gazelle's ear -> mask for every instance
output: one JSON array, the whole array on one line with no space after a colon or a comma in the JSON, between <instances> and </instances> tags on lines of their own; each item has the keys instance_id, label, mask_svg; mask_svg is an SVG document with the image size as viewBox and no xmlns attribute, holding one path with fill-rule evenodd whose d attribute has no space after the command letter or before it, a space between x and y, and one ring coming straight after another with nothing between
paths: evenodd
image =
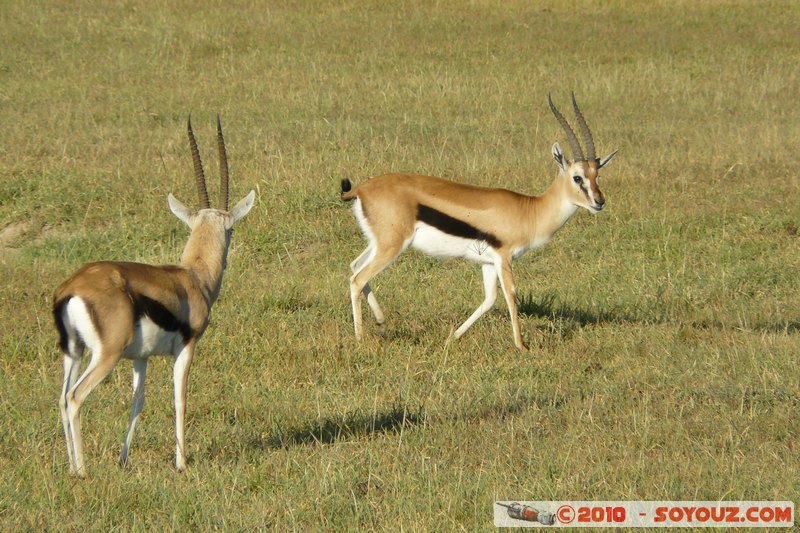
<instances>
[{"instance_id":1,"label":"gazelle's ear","mask_svg":"<svg viewBox=\"0 0 800 533\"><path fill-rule=\"evenodd\" d=\"M556 142L552 147L552 155L555 161L561 170L565 171L569 164L569 162L562 152L560 145Z\"/></svg>"},{"instance_id":2,"label":"gazelle's ear","mask_svg":"<svg viewBox=\"0 0 800 533\"><path fill-rule=\"evenodd\" d=\"M230 212L229 227L231 227L239 220L248 214L253 206L255 197L255 191L251 190L247 196L238 202Z\"/></svg>"},{"instance_id":3,"label":"gazelle's ear","mask_svg":"<svg viewBox=\"0 0 800 533\"><path fill-rule=\"evenodd\" d=\"M617 153L620 150L618 149L614 151L609 155L607 156L602 160L601 160L598 166L598 169L602 168L610 162Z\"/></svg>"},{"instance_id":4,"label":"gazelle's ear","mask_svg":"<svg viewBox=\"0 0 800 533\"><path fill-rule=\"evenodd\" d=\"M191 210L173 196L171 192L168 195L168 202L170 209L175 216L191 228L192 226L194 216Z\"/></svg>"}]
</instances>

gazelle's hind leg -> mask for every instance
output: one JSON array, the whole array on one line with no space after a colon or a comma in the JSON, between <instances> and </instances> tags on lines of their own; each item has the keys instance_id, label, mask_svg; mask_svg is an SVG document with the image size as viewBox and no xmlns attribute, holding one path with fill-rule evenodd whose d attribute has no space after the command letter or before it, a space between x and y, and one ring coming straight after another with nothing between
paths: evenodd
<instances>
[{"instance_id":1,"label":"gazelle's hind leg","mask_svg":"<svg viewBox=\"0 0 800 533\"><path fill-rule=\"evenodd\" d=\"M69 420L67 414L67 394L74 386L80 374L80 364L84 349L83 344L76 338L71 338L68 342L68 353L64 353L64 376L62 388L59 398L59 407L66 440L67 451L71 473L75 473L77 470L73 443L71 435Z\"/></svg>"},{"instance_id":2,"label":"gazelle's hind leg","mask_svg":"<svg viewBox=\"0 0 800 533\"><path fill-rule=\"evenodd\" d=\"M143 408L145 396L145 384L148 359L142 358L133 360L133 377L132 379L133 389L132 412L126 436L119 458L120 463L124 465L127 464L127 460L129 449L137 422Z\"/></svg>"},{"instance_id":3,"label":"gazelle's hind leg","mask_svg":"<svg viewBox=\"0 0 800 533\"><path fill-rule=\"evenodd\" d=\"M367 298L367 301L373 313L381 335L385 334L386 327L385 322L385 316L369 284L367 282L362 290L362 294ZM350 264L351 271L356 274L363 268L373 252L372 246L368 246L361 255Z\"/></svg>"},{"instance_id":4,"label":"gazelle's hind leg","mask_svg":"<svg viewBox=\"0 0 800 533\"><path fill-rule=\"evenodd\" d=\"M457 339L461 337L479 318L493 307L496 301L497 295L497 287L498 277L497 270L494 264L482 264L483 281L485 294L484 300L466 321L454 332L453 337Z\"/></svg>"},{"instance_id":5,"label":"gazelle's hind leg","mask_svg":"<svg viewBox=\"0 0 800 533\"><path fill-rule=\"evenodd\" d=\"M66 412L73 448L75 473L83 478L86 474L84 463L80 410L84 402L93 389L110 373L122 355L122 347L97 345L92 348L91 359L86 369L75 385L66 392Z\"/></svg>"},{"instance_id":6,"label":"gazelle's hind leg","mask_svg":"<svg viewBox=\"0 0 800 533\"><path fill-rule=\"evenodd\" d=\"M379 324L386 323L383 314L368 285L369 281L393 262L408 244L401 241L381 248L376 248L374 254L366 254L369 259L365 259L360 268L350 279L350 292L354 324L354 329L357 340L361 340L363 336L362 318L360 302L362 293L365 294ZM371 252L369 247L354 263L358 263L367 252ZM373 297L370 303L370 296Z\"/></svg>"}]
</instances>

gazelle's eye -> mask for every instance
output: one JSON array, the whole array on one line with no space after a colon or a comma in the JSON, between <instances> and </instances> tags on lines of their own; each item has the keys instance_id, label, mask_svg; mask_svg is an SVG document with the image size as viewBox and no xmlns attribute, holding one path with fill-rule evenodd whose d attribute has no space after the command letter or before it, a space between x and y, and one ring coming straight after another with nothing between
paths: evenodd
<instances>
[{"instance_id":1,"label":"gazelle's eye","mask_svg":"<svg viewBox=\"0 0 800 533\"><path fill-rule=\"evenodd\" d=\"M573 178L574 182L580 184L582 181L582 177L579 175L574 175Z\"/></svg>"}]
</instances>

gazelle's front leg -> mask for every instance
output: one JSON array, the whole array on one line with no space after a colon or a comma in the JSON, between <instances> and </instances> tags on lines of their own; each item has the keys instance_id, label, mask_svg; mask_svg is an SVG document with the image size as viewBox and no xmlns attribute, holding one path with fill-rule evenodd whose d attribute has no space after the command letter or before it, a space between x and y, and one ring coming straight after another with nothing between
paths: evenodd
<instances>
[{"instance_id":1,"label":"gazelle's front leg","mask_svg":"<svg viewBox=\"0 0 800 533\"><path fill-rule=\"evenodd\" d=\"M496 301L497 295L497 283L498 279L497 270L494 264L482 264L483 281L485 294L484 300L466 321L454 332L453 337L457 339L461 337L479 318L493 307Z\"/></svg>"},{"instance_id":2,"label":"gazelle's front leg","mask_svg":"<svg viewBox=\"0 0 800 533\"><path fill-rule=\"evenodd\" d=\"M136 424L143 408L145 396L145 387L146 373L148 360L145 357L140 359L134 359L133 364L133 389L132 412L125 440L119 458L121 464L127 464L128 453Z\"/></svg>"},{"instance_id":3,"label":"gazelle's front leg","mask_svg":"<svg viewBox=\"0 0 800 533\"><path fill-rule=\"evenodd\" d=\"M195 344L198 339L192 339L183 348L177 356L173 369L174 393L176 420L176 468L180 471L184 470L186 466L185 445L185 418L187 387L189 372L195 349Z\"/></svg>"},{"instance_id":4,"label":"gazelle's front leg","mask_svg":"<svg viewBox=\"0 0 800 533\"><path fill-rule=\"evenodd\" d=\"M501 258L495 264L499 277L500 282L510 315L515 346L521 350L528 350L522 338L521 331L519 323L518 310L516 298L516 292L510 259L506 258Z\"/></svg>"}]
</instances>

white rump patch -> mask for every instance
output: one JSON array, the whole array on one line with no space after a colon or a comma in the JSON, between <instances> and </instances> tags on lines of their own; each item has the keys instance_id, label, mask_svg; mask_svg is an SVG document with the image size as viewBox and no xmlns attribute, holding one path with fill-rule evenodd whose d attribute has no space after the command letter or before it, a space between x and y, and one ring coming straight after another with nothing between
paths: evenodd
<instances>
[{"instance_id":1,"label":"white rump patch","mask_svg":"<svg viewBox=\"0 0 800 533\"><path fill-rule=\"evenodd\" d=\"M369 226L368 221L364 213L360 199L356 198L353 207L354 214L357 220L358 224L368 241L371 245L377 243L374 234Z\"/></svg>"},{"instance_id":2,"label":"white rump patch","mask_svg":"<svg viewBox=\"0 0 800 533\"><path fill-rule=\"evenodd\" d=\"M92 351L99 347L99 338L96 327L91 318L91 316L85 303L80 297L73 296L69 300L64 308L62 317L66 331L71 340L78 336L85 346Z\"/></svg>"}]
</instances>

